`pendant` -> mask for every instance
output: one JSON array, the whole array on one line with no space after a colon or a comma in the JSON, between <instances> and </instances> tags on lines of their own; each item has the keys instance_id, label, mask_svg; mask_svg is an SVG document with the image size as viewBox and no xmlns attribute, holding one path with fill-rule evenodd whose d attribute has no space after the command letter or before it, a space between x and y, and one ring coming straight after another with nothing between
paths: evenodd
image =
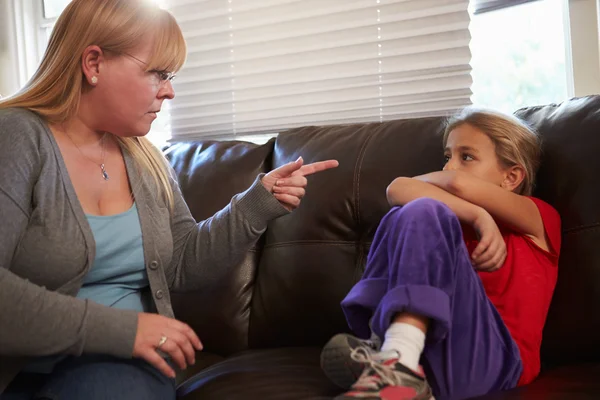
<instances>
[{"instance_id":1,"label":"pendant","mask_svg":"<svg viewBox=\"0 0 600 400\"><path fill-rule=\"evenodd\" d=\"M106 171L105 169L105 165L103 164L101 164L100 167L102 171L102 175L104 179L105 180L109 180L109 176Z\"/></svg>"}]
</instances>

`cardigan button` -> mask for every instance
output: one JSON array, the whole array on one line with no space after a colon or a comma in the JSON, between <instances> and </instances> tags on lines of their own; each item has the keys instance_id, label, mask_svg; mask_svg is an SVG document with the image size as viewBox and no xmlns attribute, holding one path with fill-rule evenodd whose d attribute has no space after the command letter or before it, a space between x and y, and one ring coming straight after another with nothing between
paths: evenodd
<instances>
[{"instance_id":1,"label":"cardigan button","mask_svg":"<svg viewBox=\"0 0 600 400\"><path fill-rule=\"evenodd\" d=\"M155 270L158 268L158 262L155 260L153 260L150 264L150 269Z\"/></svg>"},{"instance_id":2,"label":"cardigan button","mask_svg":"<svg viewBox=\"0 0 600 400\"><path fill-rule=\"evenodd\" d=\"M158 299L162 299L163 297L163 291L159 289L155 293L155 297Z\"/></svg>"}]
</instances>

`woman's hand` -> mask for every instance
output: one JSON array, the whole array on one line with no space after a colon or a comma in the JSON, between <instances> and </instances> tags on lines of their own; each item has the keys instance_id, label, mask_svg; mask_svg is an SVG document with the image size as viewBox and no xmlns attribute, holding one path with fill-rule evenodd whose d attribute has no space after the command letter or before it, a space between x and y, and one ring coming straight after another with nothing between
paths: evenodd
<instances>
[{"instance_id":1,"label":"woman's hand","mask_svg":"<svg viewBox=\"0 0 600 400\"><path fill-rule=\"evenodd\" d=\"M300 157L294 162L288 163L266 174L262 179L262 184L269 192L273 193L274 197L287 209L291 211L299 206L302 198L304 197L307 184L306 176L318 172L337 167L339 164L337 160L330 160L304 165L302 157Z\"/></svg>"},{"instance_id":2,"label":"woman's hand","mask_svg":"<svg viewBox=\"0 0 600 400\"><path fill-rule=\"evenodd\" d=\"M168 377L175 378L175 372L161 356L157 351L160 349L160 351L169 355L181 369L185 369L187 366L195 363L195 350L202 350L202 345L199 339L193 330L186 324L177 320L156 314L146 313L139 313L137 331L134 345L133 356L137 358L142 358L155 367ZM161 344L161 338L166 337L166 341Z\"/></svg>"},{"instance_id":3,"label":"woman's hand","mask_svg":"<svg viewBox=\"0 0 600 400\"><path fill-rule=\"evenodd\" d=\"M505 242L496 223L493 218L488 212L481 208L479 213L474 221L473 226L479 237L479 243L471 255L473 264L477 269L487 271L493 271L499 269L504 263L507 253Z\"/></svg>"}]
</instances>

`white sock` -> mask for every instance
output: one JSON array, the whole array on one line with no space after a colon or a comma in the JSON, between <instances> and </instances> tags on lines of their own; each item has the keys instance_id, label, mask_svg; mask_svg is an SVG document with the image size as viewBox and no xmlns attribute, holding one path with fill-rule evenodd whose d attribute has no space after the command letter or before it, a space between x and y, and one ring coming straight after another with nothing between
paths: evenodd
<instances>
[{"instance_id":1,"label":"white sock","mask_svg":"<svg viewBox=\"0 0 600 400\"><path fill-rule=\"evenodd\" d=\"M425 334L418 328L412 325L405 323L392 323L385 333L385 339L380 352L385 353L394 351L400 353L400 362L407 367L413 370L418 371L420 358L425 342Z\"/></svg>"}]
</instances>

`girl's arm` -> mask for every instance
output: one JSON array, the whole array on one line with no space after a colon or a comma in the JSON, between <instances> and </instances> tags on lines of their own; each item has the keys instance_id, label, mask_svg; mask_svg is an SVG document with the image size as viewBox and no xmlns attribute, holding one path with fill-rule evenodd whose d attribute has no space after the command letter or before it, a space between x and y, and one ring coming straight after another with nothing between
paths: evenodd
<instances>
[{"instance_id":1,"label":"girl's arm","mask_svg":"<svg viewBox=\"0 0 600 400\"><path fill-rule=\"evenodd\" d=\"M414 179L431 184L470 203L480 206L492 215L496 221L516 231L528 236L543 249L548 250L549 248L541 215L536 205L530 198L517 194L464 172L458 171L439 171L415 177Z\"/></svg>"},{"instance_id":2,"label":"girl's arm","mask_svg":"<svg viewBox=\"0 0 600 400\"><path fill-rule=\"evenodd\" d=\"M390 206L402 206L413 200L425 197L434 199L442 202L448 206L457 216L461 222L473 226L475 222L485 212L484 208L464 200L451 193L440 188L432 184L416 179L405 177L398 177L387 187L387 199Z\"/></svg>"},{"instance_id":3,"label":"girl's arm","mask_svg":"<svg viewBox=\"0 0 600 400\"><path fill-rule=\"evenodd\" d=\"M472 262L478 269L490 271L496 270L502 266L506 257L506 248L504 240L492 216L483 208L460 198L434 185L413 178L401 177L396 179L387 187L387 199L390 206L404 205L416 199L426 197L440 201L447 205L457 216L460 221L473 227L479 236L479 243L471 255Z\"/></svg>"}]
</instances>

